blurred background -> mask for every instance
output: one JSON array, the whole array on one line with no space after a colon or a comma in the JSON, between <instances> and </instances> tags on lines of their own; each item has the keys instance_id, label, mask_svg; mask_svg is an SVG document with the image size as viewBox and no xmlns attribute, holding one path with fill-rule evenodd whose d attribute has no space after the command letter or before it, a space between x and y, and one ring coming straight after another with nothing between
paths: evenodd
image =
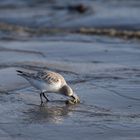
<instances>
[{"instance_id":1,"label":"blurred background","mask_svg":"<svg viewBox=\"0 0 140 140\"><path fill-rule=\"evenodd\" d=\"M60 29L65 29L63 32L66 32L66 29L70 29L69 32L76 32L76 29L84 28L111 28L127 30L140 30L140 20L139 16L140 10L140 1L136 0L78 0L23 0L0 0L0 38L18 38L22 35L21 40L23 37L29 40L29 36L36 37L43 37L52 33L54 34L62 32L63 31L53 31L55 27ZM99 32L95 30L92 34L99 34ZM105 34L101 29L100 34ZM52 30L48 31L48 28L53 28ZM79 31L83 33L83 29ZM131 37L136 33L132 33ZM89 29L86 33L90 32ZM106 32L111 32L110 30ZM137 35L139 39L139 35ZM84 32L85 35L85 29ZM111 33L106 33L109 34Z\"/></svg>"}]
</instances>

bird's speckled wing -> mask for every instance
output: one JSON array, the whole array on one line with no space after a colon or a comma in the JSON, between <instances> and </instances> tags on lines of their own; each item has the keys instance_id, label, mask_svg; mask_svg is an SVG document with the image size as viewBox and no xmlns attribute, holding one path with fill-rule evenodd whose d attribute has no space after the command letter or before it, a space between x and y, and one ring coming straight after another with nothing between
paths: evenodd
<instances>
[{"instance_id":1,"label":"bird's speckled wing","mask_svg":"<svg viewBox=\"0 0 140 140\"><path fill-rule=\"evenodd\" d=\"M36 76L36 78L44 81L49 84L52 84L56 83L61 82L62 85L65 85L66 83L65 79L63 78L64 77L59 74L51 71L39 71Z\"/></svg>"}]
</instances>

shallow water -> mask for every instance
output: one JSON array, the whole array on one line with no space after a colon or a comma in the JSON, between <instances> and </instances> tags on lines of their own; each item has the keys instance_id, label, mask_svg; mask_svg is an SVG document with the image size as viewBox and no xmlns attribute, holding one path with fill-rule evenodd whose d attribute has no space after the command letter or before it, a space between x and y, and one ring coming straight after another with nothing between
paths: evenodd
<instances>
[{"instance_id":1,"label":"shallow water","mask_svg":"<svg viewBox=\"0 0 140 140\"><path fill-rule=\"evenodd\" d=\"M19 41L5 42L6 41L0 43L3 48L8 48L3 52L2 50L0 56L4 59L0 63L1 68L0 73L0 79L1 101L0 110L1 136L6 139L43 139L46 137L53 139L57 138L61 139L67 135L67 139L75 139L79 138L86 139L91 139L94 137L97 139L104 139L105 136L108 139L116 138L114 139L132 138L137 139L140 137L139 133L140 127L140 112L139 108L140 102L140 98L139 94L140 88L139 86L140 82L140 67L139 62L140 58L138 46L139 43L119 40L110 39L111 43L109 41L105 43L101 41L97 41L92 43L86 43L66 41L54 42L56 41L31 41L23 43ZM32 70L38 70L46 68L60 72L66 79L80 97L81 99L81 103L76 105L66 105L63 97L54 95L49 95L51 102L42 107L39 106L40 102L38 91L29 86L29 84L23 79L17 76L15 70L21 68L26 68ZM12 59L9 59L10 55Z\"/></svg>"},{"instance_id":2,"label":"shallow water","mask_svg":"<svg viewBox=\"0 0 140 140\"><path fill-rule=\"evenodd\" d=\"M96 36L64 33L40 35L41 36L30 36L28 33L23 35L16 34L14 31L8 32L2 31L0 35L1 36L0 47L0 140L32 140L47 139L51 140L58 139L75 140L79 139L84 140L92 140L93 138L97 140L105 140L103 139L114 140L136 140L140 139L140 93L140 44L138 40L124 40L120 38L113 38L105 36ZM117 22L113 22L111 27L116 26L119 28L125 25L131 29L134 28L139 28L139 25L134 27L134 22L132 22L131 18L136 18L135 23L139 23L137 11L139 11L139 2L137 1L130 2L123 0L120 5L120 1L104 1L104 5L102 1L84 1L82 2L93 7L83 15L76 14L75 17L65 9L57 11L51 6L58 5L65 5L69 4L69 1L48 1L38 5L39 1L34 2L30 1L22 1L12 0L12 2L7 0L0 3L0 16L1 21L23 25L32 26L32 22L36 19L36 24L33 26L51 26L49 25L60 26L62 22L64 27L70 27L74 28L79 25L78 21L89 21L87 19L93 20L93 22L87 22L86 25L89 26L97 25L94 20L100 18L107 21L98 23L99 26L110 26L110 21L114 21L115 17ZM40 105L40 100L38 91L32 87L22 78L16 75L16 69L24 69L38 71L46 68L61 73L74 90L80 97L82 103L74 105L66 105L65 102L66 98L53 94L49 94L49 98L52 102L46 103L42 108ZM55 18L61 17L61 15L64 15L64 19L60 18L58 22L53 22L54 24L44 22L48 19L45 16L46 13L50 16L50 21ZM125 22L121 23L117 20L116 15L120 15L120 20L123 15ZM115 9L112 13L108 14L109 10L108 7ZM122 16L119 10L121 9L125 11ZM72 23L68 22L71 18L75 18ZM133 9L131 14L127 13L129 9ZM45 12L43 10L47 7L49 7ZM86 23L85 22L81 22L82 26ZM42 21L38 19L42 16ZM34 10L38 10L35 14ZM130 19L130 23L127 19Z\"/></svg>"}]
</instances>

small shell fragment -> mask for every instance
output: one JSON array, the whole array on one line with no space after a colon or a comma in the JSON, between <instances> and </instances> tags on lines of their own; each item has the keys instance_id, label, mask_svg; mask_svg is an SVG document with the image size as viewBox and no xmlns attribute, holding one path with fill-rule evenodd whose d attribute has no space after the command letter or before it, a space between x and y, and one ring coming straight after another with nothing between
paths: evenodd
<instances>
[{"instance_id":1,"label":"small shell fragment","mask_svg":"<svg viewBox=\"0 0 140 140\"><path fill-rule=\"evenodd\" d=\"M68 100L64 103L73 105L79 103L81 102L78 100Z\"/></svg>"}]
</instances>

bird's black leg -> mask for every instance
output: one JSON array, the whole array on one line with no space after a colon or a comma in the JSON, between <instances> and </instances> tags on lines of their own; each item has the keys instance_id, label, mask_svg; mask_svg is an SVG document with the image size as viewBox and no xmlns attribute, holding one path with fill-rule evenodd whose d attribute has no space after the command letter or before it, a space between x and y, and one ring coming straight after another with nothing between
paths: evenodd
<instances>
[{"instance_id":1,"label":"bird's black leg","mask_svg":"<svg viewBox=\"0 0 140 140\"><path fill-rule=\"evenodd\" d=\"M43 91L42 95L43 93L43 97L46 99L47 103L49 100Z\"/></svg>"},{"instance_id":2,"label":"bird's black leg","mask_svg":"<svg viewBox=\"0 0 140 140\"><path fill-rule=\"evenodd\" d=\"M40 93L41 105L43 104L43 100L42 97L43 93L42 92Z\"/></svg>"}]
</instances>

